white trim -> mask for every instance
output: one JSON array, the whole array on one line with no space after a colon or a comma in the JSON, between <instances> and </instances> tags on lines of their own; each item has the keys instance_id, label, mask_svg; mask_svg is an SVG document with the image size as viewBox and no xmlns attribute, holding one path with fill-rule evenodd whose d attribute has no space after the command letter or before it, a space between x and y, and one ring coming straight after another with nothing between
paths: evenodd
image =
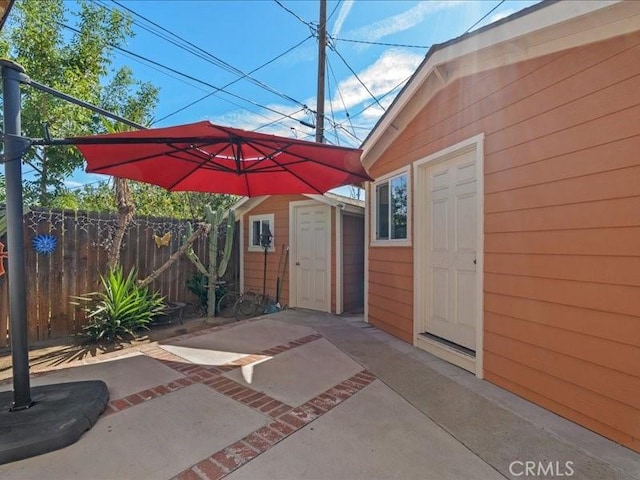
<instances>
[{"instance_id":1,"label":"white trim","mask_svg":"<svg viewBox=\"0 0 640 480\"><path fill-rule=\"evenodd\" d=\"M369 323L369 319L368 315L369 311L369 294L368 290L369 276L369 261L370 233L370 198L371 182L366 182L364 190L365 192L365 208L364 227L365 231L364 246L364 321Z\"/></svg>"},{"instance_id":2,"label":"white trim","mask_svg":"<svg viewBox=\"0 0 640 480\"><path fill-rule=\"evenodd\" d=\"M270 230L272 235L272 239L270 247L268 248L268 252L274 252L275 250L276 238L275 231L275 217L274 213L266 213L264 214L248 215L248 219L249 223L248 228L249 235L248 236L248 244L247 251L252 252L264 252L264 247L260 246L256 246L252 244L253 236L253 222L258 221L269 220Z\"/></svg>"},{"instance_id":3,"label":"white trim","mask_svg":"<svg viewBox=\"0 0 640 480\"><path fill-rule=\"evenodd\" d=\"M427 226L422 222L417 222L415 231L416 237L414 248L414 292L413 296L414 308L413 328L414 332L414 345L424 348L448 361L473 372L479 378L483 379L483 339L484 317L483 294L484 254L484 166L484 132L412 163L415 180L416 200L414 207L417 211L420 206L425 204L428 193L422 183L424 179L421 174L425 168L444 161L466 151L475 150L476 154L476 186L477 204L476 209L477 221L476 240L477 279L476 288L476 355L471 367L468 360L472 358L420 335L422 327L422 317L424 310L424 296L422 292L426 291L426 280L419 270L424 263L426 255L424 245ZM451 360L453 354L456 361Z\"/></svg>"},{"instance_id":4,"label":"white trim","mask_svg":"<svg viewBox=\"0 0 640 480\"><path fill-rule=\"evenodd\" d=\"M412 245L412 216L411 212L412 190L412 183L411 166L407 165L381 176L370 184L370 190L367 199L371 196L371 201L369 205L371 232L372 232L369 245L376 247L403 247ZM391 179L403 175L404 173L407 178L407 239L379 239L375 238L376 225L377 219L376 187L381 183L387 182ZM392 227L390 223L389 231Z\"/></svg>"},{"instance_id":5,"label":"white trim","mask_svg":"<svg viewBox=\"0 0 640 480\"><path fill-rule=\"evenodd\" d=\"M615 0L611 1L592 0L587 2L559 1L534 10L526 15L516 16L478 33L468 35L444 47L428 53L426 61L419 67L415 74L381 119L362 146L362 162L365 168L369 169L416 115L424 108L437 92L457 79L467 75L581 46L636 31L640 29L640 2Z\"/></svg>"},{"instance_id":6,"label":"white trim","mask_svg":"<svg viewBox=\"0 0 640 480\"><path fill-rule=\"evenodd\" d=\"M266 195L265 196L251 197L243 197L230 208L235 212L236 212L236 216L241 216L245 214L265 201L270 196Z\"/></svg>"},{"instance_id":7,"label":"white trim","mask_svg":"<svg viewBox=\"0 0 640 480\"><path fill-rule=\"evenodd\" d=\"M429 352L446 361L473 373L476 369L477 361L477 357L470 356L456 350L444 344L435 341L421 335L416 335L415 346Z\"/></svg>"},{"instance_id":8,"label":"white trim","mask_svg":"<svg viewBox=\"0 0 640 480\"><path fill-rule=\"evenodd\" d=\"M301 207L314 206L319 203L315 200L304 200L300 201L293 201L289 202L289 274L289 307L297 307L297 282L295 265L297 252L296 245L296 208ZM332 247L331 236L332 229L331 214L331 206L325 204L325 208L329 211L327 223L327 243L328 247L327 256L327 289L328 290L326 312L331 313L331 273L332 275L331 262Z\"/></svg>"},{"instance_id":9,"label":"white trim","mask_svg":"<svg viewBox=\"0 0 640 480\"><path fill-rule=\"evenodd\" d=\"M245 270L244 261L244 216L240 216L239 223L240 221L239 230L239 262L240 266L239 279L239 286L237 286L238 291L244 292L244 268Z\"/></svg>"},{"instance_id":10,"label":"white trim","mask_svg":"<svg viewBox=\"0 0 640 480\"><path fill-rule=\"evenodd\" d=\"M336 304L335 311L337 315L343 314L343 267L342 263L343 259L343 213L341 208L335 208L335 232L336 230L335 239L335 246L336 258L335 262L336 266L335 271L335 282L336 286L335 303Z\"/></svg>"}]
</instances>

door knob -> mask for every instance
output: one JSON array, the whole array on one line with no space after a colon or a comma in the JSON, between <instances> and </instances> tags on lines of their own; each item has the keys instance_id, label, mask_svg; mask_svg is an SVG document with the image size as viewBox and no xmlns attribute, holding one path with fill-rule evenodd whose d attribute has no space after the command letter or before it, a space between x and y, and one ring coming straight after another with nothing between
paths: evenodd
<instances>
[{"instance_id":1,"label":"door knob","mask_svg":"<svg viewBox=\"0 0 640 480\"><path fill-rule=\"evenodd\" d=\"M473 262L475 266L477 263L477 259L474 259Z\"/></svg>"},{"instance_id":2,"label":"door knob","mask_svg":"<svg viewBox=\"0 0 640 480\"><path fill-rule=\"evenodd\" d=\"M298 262L295 263L296 266L300 266L300 263Z\"/></svg>"}]
</instances>

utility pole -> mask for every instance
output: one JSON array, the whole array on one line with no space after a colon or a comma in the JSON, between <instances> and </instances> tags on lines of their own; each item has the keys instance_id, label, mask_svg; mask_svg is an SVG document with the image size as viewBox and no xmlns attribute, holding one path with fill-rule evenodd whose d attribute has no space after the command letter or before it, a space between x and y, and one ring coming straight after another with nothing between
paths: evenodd
<instances>
[{"instance_id":1,"label":"utility pole","mask_svg":"<svg viewBox=\"0 0 640 480\"><path fill-rule=\"evenodd\" d=\"M316 131L316 142L320 143L324 143L324 114L325 92L326 36L326 0L320 0L320 9L318 35L318 76L317 80Z\"/></svg>"}]
</instances>

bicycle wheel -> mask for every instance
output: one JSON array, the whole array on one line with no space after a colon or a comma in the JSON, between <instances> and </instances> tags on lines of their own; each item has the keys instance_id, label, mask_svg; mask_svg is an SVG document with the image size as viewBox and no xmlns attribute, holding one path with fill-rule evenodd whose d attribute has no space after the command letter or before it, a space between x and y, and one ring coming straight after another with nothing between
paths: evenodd
<instances>
[{"instance_id":1,"label":"bicycle wheel","mask_svg":"<svg viewBox=\"0 0 640 480\"><path fill-rule=\"evenodd\" d=\"M225 294L219 299L218 304L218 311L220 315L224 318L233 318L235 315L235 307L237 302L239 298L239 293L231 291Z\"/></svg>"},{"instance_id":2,"label":"bicycle wheel","mask_svg":"<svg viewBox=\"0 0 640 480\"><path fill-rule=\"evenodd\" d=\"M250 292L246 292L239 297L235 307L235 315L237 319L245 319L251 317L255 314L255 303L256 293Z\"/></svg>"}]
</instances>

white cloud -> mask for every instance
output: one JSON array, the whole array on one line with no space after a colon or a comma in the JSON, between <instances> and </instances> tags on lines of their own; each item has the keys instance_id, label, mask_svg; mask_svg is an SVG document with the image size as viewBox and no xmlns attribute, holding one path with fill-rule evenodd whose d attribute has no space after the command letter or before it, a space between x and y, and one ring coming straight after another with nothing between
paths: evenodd
<instances>
[{"instance_id":1,"label":"white cloud","mask_svg":"<svg viewBox=\"0 0 640 480\"><path fill-rule=\"evenodd\" d=\"M441 10L457 6L463 2L460 0L446 0L444 1L429 1L421 2L405 12L395 15L361 28L349 32L349 38L355 38L368 41L376 41L393 34L407 30L421 23L428 15Z\"/></svg>"},{"instance_id":2,"label":"white cloud","mask_svg":"<svg viewBox=\"0 0 640 480\"><path fill-rule=\"evenodd\" d=\"M339 11L338 16L334 24L331 34L334 37L338 36L347 17L354 3L354 0L345 0L342 4Z\"/></svg>"},{"instance_id":3,"label":"white cloud","mask_svg":"<svg viewBox=\"0 0 640 480\"><path fill-rule=\"evenodd\" d=\"M501 12L495 14L490 17L486 23L486 24L490 24L498 21L511 15L517 11L516 9L508 9Z\"/></svg>"},{"instance_id":4,"label":"white cloud","mask_svg":"<svg viewBox=\"0 0 640 480\"><path fill-rule=\"evenodd\" d=\"M336 127L329 121L333 112L333 120L342 126L337 129L341 145L357 146L361 143L352 136L353 132L361 140L365 138L369 131L385 111L377 104L370 106L375 101L356 77L351 75L339 83L338 89L333 89L333 98L327 99L325 110L325 137L335 144ZM300 124L299 120L316 123L306 111L298 112L299 107L288 105L272 104L268 106L274 110L291 115L295 119L287 118L273 112L262 110L258 113L238 110L208 119L217 124L228 125L247 130L253 130L273 121L279 121L259 130L261 132L302 139L313 140L314 130ZM400 85L412 75L422 60L423 56L397 49L388 49L373 63L358 73L360 79L380 102L385 110L390 105L400 88L383 98L379 98ZM315 97L303 100L310 109L315 109ZM349 123L346 112L354 116ZM351 123L355 128L351 130ZM345 129L352 133L345 133Z\"/></svg>"},{"instance_id":5,"label":"white cloud","mask_svg":"<svg viewBox=\"0 0 640 480\"><path fill-rule=\"evenodd\" d=\"M372 94L377 97L383 95L413 74L423 58L421 55L414 54L399 50L391 49L384 52L374 63L358 74L358 76ZM371 96L355 76L350 76L339 84L340 96L337 92L331 101L334 111L350 110L354 106L373 101ZM391 101L387 97L385 101Z\"/></svg>"}]
</instances>

